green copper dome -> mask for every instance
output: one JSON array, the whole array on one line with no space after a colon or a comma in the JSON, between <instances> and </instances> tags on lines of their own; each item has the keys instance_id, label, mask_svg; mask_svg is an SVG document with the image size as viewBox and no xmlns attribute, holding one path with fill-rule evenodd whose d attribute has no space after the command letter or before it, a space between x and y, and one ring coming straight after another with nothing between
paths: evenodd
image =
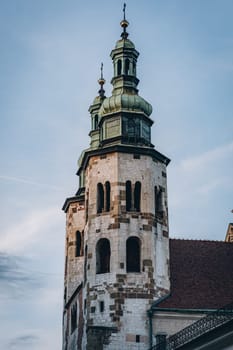
<instances>
[{"instance_id":1,"label":"green copper dome","mask_svg":"<svg viewBox=\"0 0 233 350\"><path fill-rule=\"evenodd\" d=\"M115 47L115 49L124 48L136 49L135 48L135 46L131 40L127 39L121 39L117 41Z\"/></svg>"},{"instance_id":2,"label":"green copper dome","mask_svg":"<svg viewBox=\"0 0 233 350\"><path fill-rule=\"evenodd\" d=\"M152 111L152 107L150 103L149 103L140 96L138 95L127 94L123 93L125 94L112 95L111 97L105 99L103 102L99 111L99 113L101 117L105 115L110 114L121 111L140 113L142 113L149 117L151 115Z\"/></svg>"}]
</instances>

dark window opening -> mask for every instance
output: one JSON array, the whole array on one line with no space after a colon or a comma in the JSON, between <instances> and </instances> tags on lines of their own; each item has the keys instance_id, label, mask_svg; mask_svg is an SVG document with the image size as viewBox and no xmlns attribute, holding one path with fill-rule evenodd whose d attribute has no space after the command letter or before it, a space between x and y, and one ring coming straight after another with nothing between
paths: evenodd
<instances>
[{"instance_id":1,"label":"dark window opening","mask_svg":"<svg viewBox=\"0 0 233 350\"><path fill-rule=\"evenodd\" d=\"M94 120L94 129L97 129L98 127L98 115L95 115Z\"/></svg>"},{"instance_id":2,"label":"dark window opening","mask_svg":"<svg viewBox=\"0 0 233 350\"><path fill-rule=\"evenodd\" d=\"M84 284L86 283L87 273L87 257L88 251L88 247L86 244L85 248L85 252L84 265Z\"/></svg>"},{"instance_id":3,"label":"dark window opening","mask_svg":"<svg viewBox=\"0 0 233 350\"><path fill-rule=\"evenodd\" d=\"M87 192L87 197L85 205L86 208L85 213L85 220L87 224L88 218L88 213L89 199L89 192Z\"/></svg>"},{"instance_id":4,"label":"dark window opening","mask_svg":"<svg viewBox=\"0 0 233 350\"><path fill-rule=\"evenodd\" d=\"M130 62L128 58L125 60L125 74L128 75L129 75Z\"/></svg>"},{"instance_id":5,"label":"dark window opening","mask_svg":"<svg viewBox=\"0 0 233 350\"><path fill-rule=\"evenodd\" d=\"M71 332L72 334L77 327L77 303L76 303L72 306L71 311Z\"/></svg>"},{"instance_id":6,"label":"dark window opening","mask_svg":"<svg viewBox=\"0 0 233 350\"><path fill-rule=\"evenodd\" d=\"M136 75L136 64L137 63L133 62L133 74Z\"/></svg>"},{"instance_id":7,"label":"dark window opening","mask_svg":"<svg viewBox=\"0 0 233 350\"><path fill-rule=\"evenodd\" d=\"M134 159L140 159L140 155L138 154L134 154L133 158L134 156Z\"/></svg>"},{"instance_id":8,"label":"dark window opening","mask_svg":"<svg viewBox=\"0 0 233 350\"><path fill-rule=\"evenodd\" d=\"M163 192L162 188L159 188L159 189L155 186L154 190L155 204L155 216L160 216L160 218L163 214Z\"/></svg>"},{"instance_id":9,"label":"dark window opening","mask_svg":"<svg viewBox=\"0 0 233 350\"><path fill-rule=\"evenodd\" d=\"M110 272L110 257L111 253L110 248L110 243L108 239L107 239L104 238L99 240L96 246L96 273L99 274L106 273Z\"/></svg>"},{"instance_id":10,"label":"dark window opening","mask_svg":"<svg viewBox=\"0 0 233 350\"><path fill-rule=\"evenodd\" d=\"M100 183L98 183L97 188L97 213L101 213L103 211L104 207L104 189L102 184Z\"/></svg>"},{"instance_id":11,"label":"dark window opening","mask_svg":"<svg viewBox=\"0 0 233 350\"><path fill-rule=\"evenodd\" d=\"M134 206L136 211L140 211L141 194L141 183L137 181L135 184L134 193Z\"/></svg>"},{"instance_id":12,"label":"dark window opening","mask_svg":"<svg viewBox=\"0 0 233 350\"><path fill-rule=\"evenodd\" d=\"M140 343L140 335L136 335L136 343Z\"/></svg>"},{"instance_id":13,"label":"dark window opening","mask_svg":"<svg viewBox=\"0 0 233 350\"><path fill-rule=\"evenodd\" d=\"M140 240L136 237L131 237L127 239L126 246L126 271L129 272L140 272Z\"/></svg>"},{"instance_id":14,"label":"dark window opening","mask_svg":"<svg viewBox=\"0 0 233 350\"><path fill-rule=\"evenodd\" d=\"M134 120L132 119L128 119L128 137L131 138L135 138L136 136L136 124Z\"/></svg>"},{"instance_id":15,"label":"dark window opening","mask_svg":"<svg viewBox=\"0 0 233 350\"><path fill-rule=\"evenodd\" d=\"M100 309L100 312L104 312L104 301L100 301L99 305Z\"/></svg>"},{"instance_id":16,"label":"dark window opening","mask_svg":"<svg viewBox=\"0 0 233 350\"><path fill-rule=\"evenodd\" d=\"M76 233L76 252L75 256L78 257L82 256L83 255L82 248L82 236L80 232L78 230Z\"/></svg>"},{"instance_id":17,"label":"dark window opening","mask_svg":"<svg viewBox=\"0 0 233 350\"><path fill-rule=\"evenodd\" d=\"M105 209L107 212L110 211L110 197L111 187L109 182L108 180L105 184L105 188L106 200L106 205Z\"/></svg>"},{"instance_id":18,"label":"dark window opening","mask_svg":"<svg viewBox=\"0 0 233 350\"><path fill-rule=\"evenodd\" d=\"M67 275L67 269L68 265L67 267L68 263L68 259L66 254L65 263L65 275ZM68 241L67 239L66 247L68 248ZM65 253L68 254L68 253L69 252Z\"/></svg>"},{"instance_id":19,"label":"dark window opening","mask_svg":"<svg viewBox=\"0 0 233 350\"><path fill-rule=\"evenodd\" d=\"M126 211L130 211L132 207L132 200L131 185L131 181L127 181L126 184Z\"/></svg>"},{"instance_id":20,"label":"dark window opening","mask_svg":"<svg viewBox=\"0 0 233 350\"><path fill-rule=\"evenodd\" d=\"M122 71L122 64L121 60L118 60L117 63L117 75L121 75Z\"/></svg>"},{"instance_id":21,"label":"dark window opening","mask_svg":"<svg viewBox=\"0 0 233 350\"><path fill-rule=\"evenodd\" d=\"M160 333L156 335L156 345L157 345L159 349L164 350L166 349L166 334L160 334Z\"/></svg>"}]
</instances>

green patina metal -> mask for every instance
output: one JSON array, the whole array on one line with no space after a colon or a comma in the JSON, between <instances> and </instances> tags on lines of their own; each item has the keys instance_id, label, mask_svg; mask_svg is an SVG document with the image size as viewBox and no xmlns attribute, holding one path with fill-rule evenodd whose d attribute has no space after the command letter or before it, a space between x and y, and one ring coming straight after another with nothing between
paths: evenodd
<instances>
[{"instance_id":1,"label":"green patina metal","mask_svg":"<svg viewBox=\"0 0 233 350\"><path fill-rule=\"evenodd\" d=\"M98 81L100 85L99 95L94 100L89 109L91 115L92 127L89 135L91 136L90 150L106 147L110 144L133 144L153 148L151 141L151 134L150 129L153 123L150 117L152 111L152 107L146 100L139 96L137 86L139 82L136 72L137 60L139 53L136 49L132 41L128 39L128 33L125 31L129 24L125 17L121 22L122 31L121 39L117 41L115 47L111 52L111 57L113 61L114 74L111 82L113 86L112 96L105 98L103 86L105 82L103 75L103 66L101 66L101 77Z\"/></svg>"}]
</instances>

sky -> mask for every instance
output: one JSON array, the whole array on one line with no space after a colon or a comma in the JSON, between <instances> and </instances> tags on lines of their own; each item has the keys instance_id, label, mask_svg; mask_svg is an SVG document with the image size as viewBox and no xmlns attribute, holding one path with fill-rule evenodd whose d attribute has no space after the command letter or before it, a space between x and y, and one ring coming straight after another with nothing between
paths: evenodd
<instances>
[{"instance_id":1,"label":"sky","mask_svg":"<svg viewBox=\"0 0 233 350\"><path fill-rule=\"evenodd\" d=\"M77 161L81 151L89 146L90 117L88 109L97 93L101 62L104 63L105 90L108 97L111 93L112 63L109 55L121 33L119 23L122 18L123 1L115 0L82 1L76 0L15 0L5 1L0 2L0 111L1 115L0 162L1 219L0 226L0 350L40 350L61 349L61 336L65 227L65 216L61 209L66 198L74 195L78 188ZM140 53L137 67L140 95L153 105L152 118L155 122L152 129L152 140L156 149L171 159L168 169L168 196L170 231L170 237L193 239L224 240L228 223L233 221L232 213L233 205L233 98L233 24L232 20L233 4L232 0L145 0L127 0L126 16L130 24L128 30L131 39Z\"/></svg>"}]
</instances>

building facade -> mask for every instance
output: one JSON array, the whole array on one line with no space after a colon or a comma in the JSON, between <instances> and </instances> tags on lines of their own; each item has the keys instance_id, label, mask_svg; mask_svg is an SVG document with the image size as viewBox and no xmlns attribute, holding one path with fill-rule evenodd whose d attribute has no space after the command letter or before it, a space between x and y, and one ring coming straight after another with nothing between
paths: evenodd
<instances>
[{"instance_id":1,"label":"building facade","mask_svg":"<svg viewBox=\"0 0 233 350\"><path fill-rule=\"evenodd\" d=\"M66 248L63 325L63 350L86 349L149 349L149 326L147 312L153 302L169 291L169 253L167 187L166 168L170 160L155 149L151 141L151 128L154 121L150 118L152 106L138 94L137 61L139 54L132 41L128 39L127 29L129 22L124 18L121 22L122 34L111 53L113 64L112 93L111 97L105 97L103 77L101 73L99 94L94 100L89 110L91 118L90 147L80 154L78 174L80 186L75 196L67 199L63 207L66 214Z\"/></svg>"},{"instance_id":2,"label":"building facade","mask_svg":"<svg viewBox=\"0 0 233 350\"><path fill-rule=\"evenodd\" d=\"M105 97L103 72L98 82L100 86L99 92L89 109L91 122L90 139L90 147L82 152L78 164L79 188L74 196L66 199L63 208L66 214L66 236L63 325L63 350L113 350L124 349L128 350L165 349L210 349L214 341L220 350L223 337L227 349L232 348L233 290L233 263L232 224L229 225L225 242L169 239L167 187L167 166L170 160L155 149L151 140L152 106L138 94L137 61L139 54L127 33L128 22L124 17L121 23L122 33L110 55L113 63L112 93L111 97ZM218 333L219 337L212 338Z\"/></svg>"}]
</instances>

